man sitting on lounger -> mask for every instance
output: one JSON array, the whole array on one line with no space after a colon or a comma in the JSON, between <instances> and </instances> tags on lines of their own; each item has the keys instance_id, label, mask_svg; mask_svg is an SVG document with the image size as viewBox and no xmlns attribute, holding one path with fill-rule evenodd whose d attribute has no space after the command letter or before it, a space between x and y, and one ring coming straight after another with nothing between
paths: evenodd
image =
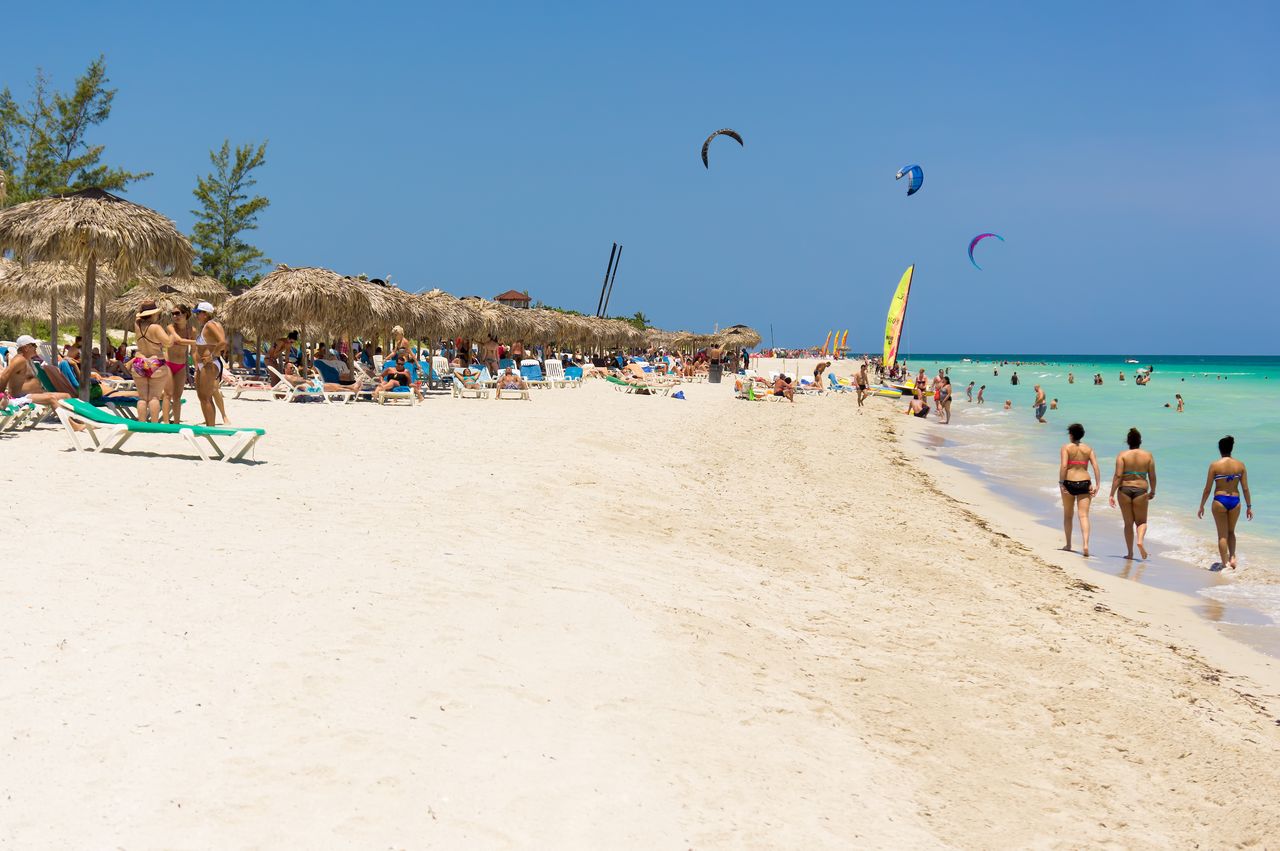
<instances>
[{"instance_id":1,"label":"man sitting on lounger","mask_svg":"<svg viewBox=\"0 0 1280 851\"><path fill-rule=\"evenodd\" d=\"M16 342L16 353L11 359L7 367L0 371L0 392L5 392L16 402L28 401L40 405L55 405L62 399L70 398L70 394L59 392L55 393L45 392L39 380L34 373L32 363L38 348L36 340L28 335L21 335Z\"/></svg>"},{"instance_id":2,"label":"man sitting on lounger","mask_svg":"<svg viewBox=\"0 0 1280 851\"><path fill-rule=\"evenodd\" d=\"M772 390L775 396L787 398L790 402L794 403L794 398L795 392L791 384L789 377L780 375L775 379Z\"/></svg>"},{"instance_id":3,"label":"man sitting on lounger","mask_svg":"<svg viewBox=\"0 0 1280 851\"><path fill-rule=\"evenodd\" d=\"M508 367L499 378L497 384L497 390L528 390L528 385L521 375L515 372L512 368Z\"/></svg>"}]
</instances>

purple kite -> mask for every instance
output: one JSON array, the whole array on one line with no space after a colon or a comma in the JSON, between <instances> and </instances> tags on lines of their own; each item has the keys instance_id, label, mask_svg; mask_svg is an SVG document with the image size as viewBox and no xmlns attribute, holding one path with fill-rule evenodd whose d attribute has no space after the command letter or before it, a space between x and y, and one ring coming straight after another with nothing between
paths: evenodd
<instances>
[{"instance_id":1,"label":"purple kite","mask_svg":"<svg viewBox=\"0 0 1280 851\"><path fill-rule=\"evenodd\" d=\"M968 255L971 262L977 269L981 270L981 268L974 259L974 249L980 241L989 237L993 237L998 239L1003 242L1003 237L998 234L992 233L983 233L974 237L969 244L968 251Z\"/></svg>"}]
</instances>

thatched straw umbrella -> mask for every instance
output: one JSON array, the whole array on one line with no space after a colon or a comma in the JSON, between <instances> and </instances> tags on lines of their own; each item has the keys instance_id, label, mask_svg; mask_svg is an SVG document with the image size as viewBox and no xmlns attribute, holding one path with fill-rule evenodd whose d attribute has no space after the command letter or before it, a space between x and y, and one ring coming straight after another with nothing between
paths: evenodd
<instances>
[{"instance_id":1,"label":"thatched straw umbrella","mask_svg":"<svg viewBox=\"0 0 1280 851\"><path fill-rule=\"evenodd\" d=\"M717 341L721 347L727 351L738 351L753 348L759 345L762 339L759 333L746 325L735 325L721 331L716 337Z\"/></svg>"},{"instance_id":2,"label":"thatched straw umbrella","mask_svg":"<svg viewBox=\"0 0 1280 851\"><path fill-rule=\"evenodd\" d=\"M347 330L354 317L364 317L369 311L368 295L332 270L315 267L292 268L282 264L251 289L226 301L220 312L224 324L265 334L300 328L333 332Z\"/></svg>"},{"instance_id":3,"label":"thatched straw umbrella","mask_svg":"<svg viewBox=\"0 0 1280 851\"><path fill-rule=\"evenodd\" d=\"M28 292L22 289L14 289L8 286L6 279L8 275L19 272L22 267L15 261L0 256L0 318L35 321L48 317L50 306L48 299L41 297L34 297Z\"/></svg>"},{"instance_id":4,"label":"thatched straw umbrella","mask_svg":"<svg viewBox=\"0 0 1280 851\"><path fill-rule=\"evenodd\" d=\"M28 202L0 211L0 250L11 249L19 262L63 261L85 268L82 334L87 345L91 339L99 263L110 263L118 278L127 279L152 267L169 270L180 276L188 276L194 253L189 242L169 219L152 210L99 189L87 189L76 193ZM90 374L92 358L82 356L81 397L87 401L91 385Z\"/></svg>"},{"instance_id":5,"label":"thatched straw umbrella","mask_svg":"<svg viewBox=\"0 0 1280 851\"><path fill-rule=\"evenodd\" d=\"M225 285L213 278L206 276L195 276L188 280L159 277L151 277L143 280L106 305L106 317L115 327L128 329L132 327L137 312L142 302L153 301L163 310L170 310L179 303L191 306L200 301L207 301L217 306L226 301L230 294Z\"/></svg>"},{"instance_id":6,"label":"thatched straw umbrella","mask_svg":"<svg viewBox=\"0 0 1280 851\"><path fill-rule=\"evenodd\" d=\"M466 302L436 288L420 294L415 297L422 305L427 314L434 317L438 323L441 336L458 337L470 337L482 330L482 319L479 313L468 306Z\"/></svg>"},{"instance_id":7,"label":"thatched straw umbrella","mask_svg":"<svg viewBox=\"0 0 1280 851\"><path fill-rule=\"evenodd\" d=\"M51 356L54 362L58 360L57 345L60 310L67 308L73 310L82 309L86 270L73 264L59 261L43 261L24 264L16 263L0 276L0 288L6 295L8 304L43 303L44 309L41 318L50 318ZM115 293L120 287L119 280L110 267L104 264L97 271L97 285L104 293Z\"/></svg>"}]
</instances>

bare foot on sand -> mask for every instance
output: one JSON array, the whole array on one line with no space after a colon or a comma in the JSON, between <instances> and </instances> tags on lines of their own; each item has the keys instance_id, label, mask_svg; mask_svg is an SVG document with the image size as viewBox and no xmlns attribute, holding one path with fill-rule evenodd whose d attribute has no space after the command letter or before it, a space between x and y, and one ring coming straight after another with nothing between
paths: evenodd
<instances>
[{"instance_id":1,"label":"bare foot on sand","mask_svg":"<svg viewBox=\"0 0 1280 851\"><path fill-rule=\"evenodd\" d=\"M1138 543L1137 546L1140 552L1142 559L1145 560L1148 558L1148 552L1145 547L1143 543Z\"/></svg>"}]
</instances>

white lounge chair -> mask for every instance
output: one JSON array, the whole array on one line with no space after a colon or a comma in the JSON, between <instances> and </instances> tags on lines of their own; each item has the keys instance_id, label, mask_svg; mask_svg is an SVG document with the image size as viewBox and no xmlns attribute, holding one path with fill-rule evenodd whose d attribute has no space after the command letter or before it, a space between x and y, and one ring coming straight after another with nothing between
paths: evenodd
<instances>
[{"instance_id":1,"label":"white lounge chair","mask_svg":"<svg viewBox=\"0 0 1280 851\"><path fill-rule=\"evenodd\" d=\"M295 385L288 381L285 376L273 366L267 366L268 370L278 379L278 383L273 389L273 393L277 394L277 398L284 398L289 401L295 401L301 398L313 397L329 404L335 400L345 404L351 402L355 394L351 391L328 391L323 389L323 382L317 378L308 380L305 384Z\"/></svg>"},{"instance_id":2,"label":"white lounge chair","mask_svg":"<svg viewBox=\"0 0 1280 851\"><path fill-rule=\"evenodd\" d=\"M57 414L76 451L85 452L119 451L125 442L136 434L176 434L187 442L201 459L208 461L219 460L225 462L240 460L255 447L257 442L266 432L261 428L210 427L195 425L143 422L124 419L76 399L69 399L59 402ZM230 446L224 451L214 438L230 438ZM212 450L211 454L197 438L206 442Z\"/></svg>"},{"instance_id":3,"label":"white lounge chair","mask_svg":"<svg viewBox=\"0 0 1280 851\"><path fill-rule=\"evenodd\" d=\"M576 379L571 379L566 376L562 363L558 359L552 358L548 358L545 363L545 368L546 382L553 387L580 387L580 381Z\"/></svg>"}]
</instances>

